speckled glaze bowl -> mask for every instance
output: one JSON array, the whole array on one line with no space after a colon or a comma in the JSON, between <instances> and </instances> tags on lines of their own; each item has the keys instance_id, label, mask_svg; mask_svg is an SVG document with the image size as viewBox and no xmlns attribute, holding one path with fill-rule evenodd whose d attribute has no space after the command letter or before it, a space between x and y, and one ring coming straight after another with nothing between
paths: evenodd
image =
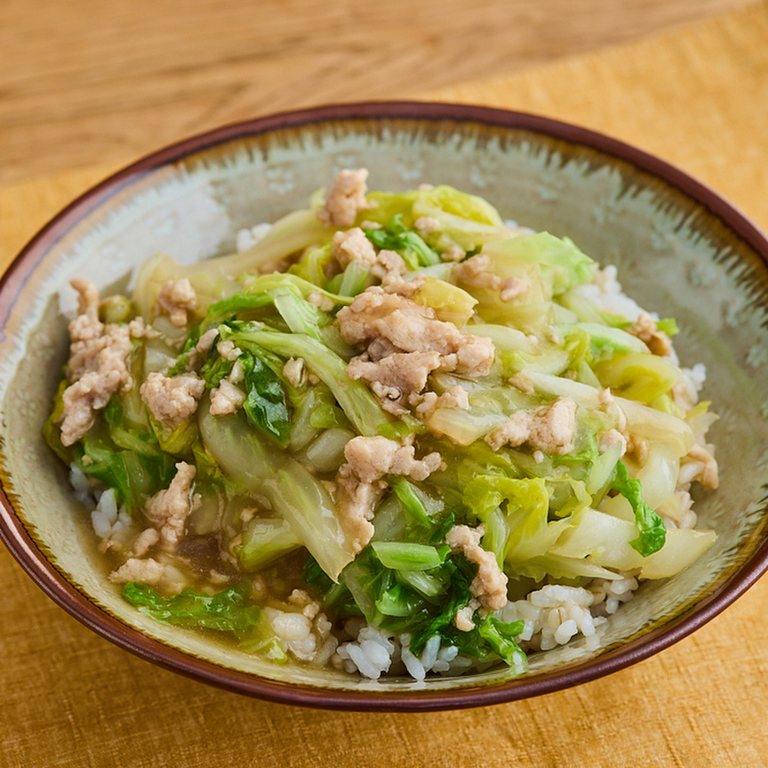
<instances>
[{"instance_id":1,"label":"speckled glaze bowl","mask_svg":"<svg viewBox=\"0 0 768 768\"><path fill-rule=\"evenodd\" d=\"M695 630L739 597L768 566L766 486L768 479L768 265L768 243L760 231L718 195L662 161L616 141L576 127L528 115L464 106L417 103L376 103L323 108L271 117L228 127L185 141L140 161L90 190L47 225L18 257L0 283L0 443L1 483L0 534L15 557L43 590L70 613L109 640L164 667L231 690L276 701L333 708L426 710L490 704L554 691L601 676L650 656ZM722 417L711 430L720 464L721 488L698 505L701 525L717 529L719 540L698 562L672 580L643 584L638 596L601 628L599 651L589 651L582 640L532 658L528 674L512 679L502 670L417 683L396 679L371 683L332 672L273 665L216 644L192 632L155 623L124 602L99 563L87 516L71 496L66 470L42 442L41 430L67 351L66 315L75 308L72 292L64 289L71 277L86 275L102 289L125 286L134 267L160 250L185 263L234 250L236 231L303 206L309 195L343 167L368 167L371 188L402 190L423 182L446 183L488 198L505 217L573 239L598 262L616 264L625 290L645 307L677 319L683 331L675 342L684 365L703 361L709 373L704 393Z\"/></svg>"}]
</instances>

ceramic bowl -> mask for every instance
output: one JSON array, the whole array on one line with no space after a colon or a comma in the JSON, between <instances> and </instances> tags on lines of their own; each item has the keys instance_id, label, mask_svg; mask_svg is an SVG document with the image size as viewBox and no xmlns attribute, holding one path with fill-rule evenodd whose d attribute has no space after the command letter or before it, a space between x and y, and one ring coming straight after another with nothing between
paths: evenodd
<instances>
[{"instance_id":1,"label":"ceramic bowl","mask_svg":"<svg viewBox=\"0 0 768 768\"><path fill-rule=\"evenodd\" d=\"M132 165L87 192L49 223L19 255L0 284L0 455L2 487L0 533L13 555L41 588L67 611L109 640L164 667L234 691L288 703L338 708L425 710L491 704L554 691L599 677L652 655L695 630L735 600L767 568L768 392L768 244L763 234L717 194L666 163L605 136L540 117L474 107L419 103L377 103L320 108L225 127L163 150ZM711 430L720 464L721 487L698 504L701 526L717 529L719 540L698 562L671 580L644 584L636 597L599 630L600 650L589 650L582 639L532 658L529 671L516 679L499 670L418 684L399 679L371 682L335 673L273 665L226 648L190 631L156 624L124 602L98 562L86 512L72 499L66 471L44 445L40 432L67 353L67 317L75 307L68 280L85 274L101 289L125 284L134 268L159 250L187 263L233 250L237 231L303 206L309 195L344 167L368 167L371 188L403 190L424 182L447 183L489 199L505 217L570 238L600 263L617 265L625 291L662 316L674 316L683 330L675 342L683 364L704 363L709 371L704 394L722 417Z\"/></svg>"}]
</instances>

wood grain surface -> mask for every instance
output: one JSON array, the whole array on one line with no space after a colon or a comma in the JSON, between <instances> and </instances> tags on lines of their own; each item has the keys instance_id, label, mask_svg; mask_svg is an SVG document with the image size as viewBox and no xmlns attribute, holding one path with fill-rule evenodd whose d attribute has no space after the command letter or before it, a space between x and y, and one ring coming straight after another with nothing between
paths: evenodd
<instances>
[{"instance_id":1,"label":"wood grain surface","mask_svg":"<svg viewBox=\"0 0 768 768\"><path fill-rule=\"evenodd\" d=\"M472 102L532 111L594 128L652 151L711 185L768 230L765 170L768 160L768 0L741 9L734 0L487 0L481 18L467 0L425 0L410 17L405 1L313 4L313 0L264 0L260 3L168 0L70 0L66 3L0 0L0 270L49 216L118 165L158 146L219 123L330 100L413 96ZM38 590L4 548L0 549L0 768L163 767L355 768L442 765L491 768L765 768L768 764L768 641L762 628L768 596L768 576L705 627L660 654L607 677L562 692L488 708L423 714L337 713L272 705L205 686L154 666L110 644L75 621Z\"/></svg>"},{"instance_id":2,"label":"wood grain surface","mask_svg":"<svg viewBox=\"0 0 768 768\"><path fill-rule=\"evenodd\" d=\"M277 111L330 102L411 97L461 81L499 74L651 34L741 5L744 0L485 0L481 3L462 0L97 0L1 0L0 5L0 184L98 163L120 164L191 134L225 123Z\"/></svg>"}]
</instances>

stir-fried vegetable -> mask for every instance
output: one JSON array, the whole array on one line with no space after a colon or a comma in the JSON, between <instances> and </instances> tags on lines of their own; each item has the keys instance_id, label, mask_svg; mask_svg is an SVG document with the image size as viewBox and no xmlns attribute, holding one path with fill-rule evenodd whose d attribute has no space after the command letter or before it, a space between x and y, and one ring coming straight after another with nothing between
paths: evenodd
<instances>
[{"instance_id":1,"label":"stir-fried vegetable","mask_svg":"<svg viewBox=\"0 0 768 768\"><path fill-rule=\"evenodd\" d=\"M315 195L309 208L285 215L246 251L183 267L160 254L141 267L131 296L110 297L99 306L81 282L81 315L72 326L72 355L43 432L50 446L71 468L79 495L94 506L92 520L126 600L157 621L232 634L241 648L280 662L289 659L355 669L374 677L402 661L409 670L446 672L457 657L468 669L499 662L522 672L527 650L545 647L530 596L551 585L582 589L587 603L613 582L670 577L687 567L714 542L715 533L695 529L688 488L693 480L715 488L718 470L703 436L712 420L670 349L676 321L606 311L594 297L605 282L595 262L567 238L509 227L488 201L446 186L366 194L359 172L344 172L327 196ZM557 644L595 624L563 619ZM380 647L366 662L360 655L374 640ZM376 636L355 637L363 622Z\"/></svg>"}]
</instances>

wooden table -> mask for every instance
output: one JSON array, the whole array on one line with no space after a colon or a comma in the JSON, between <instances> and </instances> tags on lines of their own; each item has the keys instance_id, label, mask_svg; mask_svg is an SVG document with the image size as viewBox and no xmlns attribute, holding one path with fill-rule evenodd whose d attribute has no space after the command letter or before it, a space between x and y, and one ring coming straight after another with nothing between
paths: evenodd
<instances>
[{"instance_id":1,"label":"wooden table","mask_svg":"<svg viewBox=\"0 0 768 768\"><path fill-rule=\"evenodd\" d=\"M712 185L768 230L768 0L741 9L741 0L449 0L341 0L322 3L312 0L153 0L0 0L0 269L53 213L112 169L160 146L222 123L328 101L414 97L469 101L537 112L598 129L650 150ZM424 765L551 768L641 768L648 766L763 768L768 764L768 641L763 630L768 576L714 621L661 654L600 680L535 699L475 710L421 714L339 713L272 705L220 691L160 669L113 646L80 625L43 595L4 549L0 550L0 767L57 768L104 766L208 768L217 765L268 768L318 766L411 768Z\"/></svg>"},{"instance_id":2,"label":"wooden table","mask_svg":"<svg viewBox=\"0 0 768 768\"><path fill-rule=\"evenodd\" d=\"M457 82L503 73L651 34L741 5L744 0L355 0L19 0L1 0L0 5L0 184L95 164L118 165L181 138L225 123L303 106L342 101L413 97Z\"/></svg>"}]
</instances>

